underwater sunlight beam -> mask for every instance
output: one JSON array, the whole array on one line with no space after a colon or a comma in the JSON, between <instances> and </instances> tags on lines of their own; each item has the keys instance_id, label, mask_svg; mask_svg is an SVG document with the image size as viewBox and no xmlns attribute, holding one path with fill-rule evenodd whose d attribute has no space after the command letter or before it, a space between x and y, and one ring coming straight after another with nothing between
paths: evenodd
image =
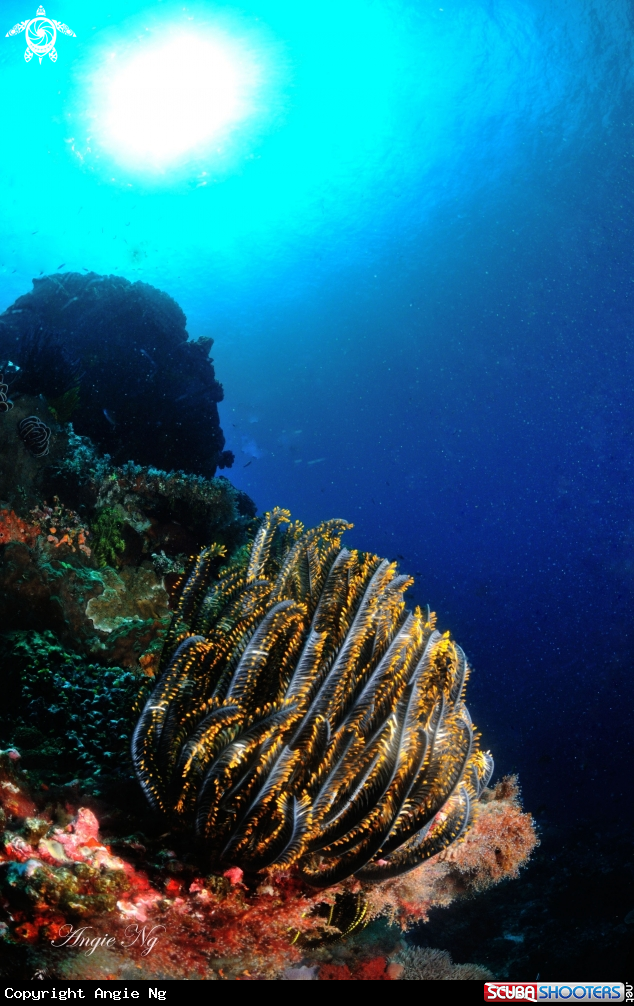
<instances>
[{"instance_id":1,"label":"underwater sunlight beam","mask_svg":"<svg viewBox=\"0 0 634 1006\"><path fill-rule=\"evenodd\" d=\"M249 75L243 61L227 46L213 38L201 38L186 34L177 36L130 59L128 63L111 75L107 95L106 126L110 144L119 159L136 162L158 170L168 167L202 146L245 116L244 88Z\"/></svg>"}]
</instances>

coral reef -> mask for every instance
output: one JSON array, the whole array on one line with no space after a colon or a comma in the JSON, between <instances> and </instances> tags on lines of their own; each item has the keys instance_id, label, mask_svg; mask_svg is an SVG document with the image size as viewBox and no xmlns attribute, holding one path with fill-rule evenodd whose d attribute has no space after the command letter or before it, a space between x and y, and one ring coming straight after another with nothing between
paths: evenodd
<instances>
[{"instance_id":1,"label":"coral reef","mask_svg":"<svg viewBox=\"0 0 634 1006\"><path fill-rule=\"evenodd\" d=\"M81 977L105 977L126 962L125 933L142 924L161 935L145 964L150 974L167 971L171 977L225 977L274 978L302 958L289 936L289 932L318 933L325 923L314 911L315 899L286 873L270 877L256 891L249 891L238 876L204 875L163 846L152 854L136 839L119 842L116 847L100 838L98 821L91 810L83 806L72 812L52 802L39 807L27 791L16 751L0 753L0 803L6 824L0 861L0 893L10 911L4 937L15 943L40 943L44 948L66 931L64 927L85 924L88 919L95 938L114 929L122 938L108 960L94 960L92 972ZM144 869L129 860L133 855L144 858ZM141 959L143 943L135 949Z\"/></svg>"},{"instance_id":2,"label":"coral reef","mask_svg":"<svg viewBox=\"0 0 634 1006\"><path fill-rule=\"evenodd\" d=\"M99 573L88 565L90 558L82 553L75 553L66 545L56 549L55 543L43 542L41 533L32 548L25 542L10 541L0 550L0 624L3 628L15 630L51 630L71 648L88 652L100 643L93 624L86 614L86 605L91 597L103 591L103 581Z\"/></svg>"},{"instance_id":3,"label":"coral reef","mask_svg":"<svg viewBox=\"0 0 634 1006\"><path fill-rule=\"evenodd\" d=\"M96 819L85 800L116 829L120 841L131 818L137 827L145 823L130 755L130 738L155 673L171 616L163 576L172 581L211 529L231 555L247 541L256 508L226 480L125 465L119 469L86 438L61 425L76 404L77 386L64 387L63 380L79 377L70 360L62 359L56 373L38 387L37 366L29 371L32 382L15 383L15 408L2 410L0 420L0 664L4 697L0 713L0 741L8 750L0 765L0 931L10 947L30 946L47 969L46 948L60 927L88 919L96 928L141 918L147 898L164 912L179 898L165 896L164 887L174 880L174 860L165 854L165 842L154 839L150 869L158 878L158 890L130 862L111 855L98 835ZM314 907L299 894L290 896L288 918L282 918L277 936L284 966L299 960L299 950L291 948L287 930L318 929L324 921L300 922ZM236 946L244 912L244 889L221 877L207 880L198 873L203 893L214 883L227 904L227 927ZM21 439L19 423L36 415L51 426L50 452L44 456L45 444ZM122 947L118 959L104 958L101 972L91 962L74 962L75 977L90 971L102 978L129 965L129 956ZM198 894L185 892L189 900L190 929L197 927ZM204 934L199 938L197 965L209 978ZM180 956L190 937L178 909L174 921L181 938ZM253 912L252 943L262 925L263 907ZM56 957L54 972L67 977L68 960ZM166 957L160 967L171 975L174 963ZM2 382L3 403L9 403L7 383ZM42 360L42 344L31 355Z\"/></svg>"},{"instance_id":4,"label":"coral reef","mask_svg":"<svg viewBox=\"0 0 634 1006\"><path fill-rule=\"evenodd\" d=\"M208 477L233 463L233 455L224 449L224 439L219 422L217 404L224 397L209 357L212 339L188 340L184 313L168 295L144 283L131 283L121 277L68 273L33 280L33 291L22 296L0 316L0 357L19 364L18 372L7 376L14 399L20 394L42 395L60 424L72 419L76 432L87 436L118 461L132 459L140 464L182 469Z\"/></svg>"},{"instance_id":5,"label":"coral reef","mask_svg":"<svg viewBox=\"0 0 634 1006\"><path fill-rule=\"evenodd\" d=\"M530 815L522 811L517 778L512 776L501 779L493 789L485 789L481 796L473 824L460 841L408 874L369 888L366 892L368 918L385 916L405 929L417 922L426 920L432 907L447 906L458 897L482 891L504 879L516 877L520 869L529 859L538 842L534 821Z\"/></svg>"},{"instance_id":6,"label":"coral reef","mask_svg":"<svg viewBox=\"0 0 634 1006\"><path fill-rule=\"evenodd\" d=\"M212 573L223 550L213 546L199 555L179 586L173 623L167 640L165 669L134 731L133 753L137 775L152 806L183 825L194 825L217 864L252 870L297 865L303 878L315 886L330 886L352 875L376 882L406 872L445 849L465 832L493 768L491 756L480 751L463 696L469 668L461 648L435 629L434 615L406 611L402 595L412 581L396 573L396 564L340 547L347 522L334 520L307 531L279 508L264 517L251 549L228 565L210 587Z\"/></svg>"},{"instance_id":7,"label":"coral reef","mask_svg":"<svg viewBox=\"0 0 634 1006\"><path fill-rule=\"evenodd\" d=\"M388 961L383 957L378 957L365 961L358 962L352 969L346 964L325 964L320 967L318 973L318 980L393 980L389 970Z\"/></svg>"},{"instance_id":8,"label":"coral reef","mask_svg":"<svg viewBox=\"0 0 634 1006\"><path fill-rule=\"evenodd\" d=\"M72 551L82 552L87 556L91 556L91 550L87 543L90 532L86 526L82 524L78 515L61 504L59 498L55 496L51 507L45 501L40 507L36 507L31 510L31 516L33 523L45 536L45 540L56 549L66 546Z\"/></svg>"},{"instance_id":9,"label":"coral reef","mask_svg":"<svg viewBox=\"0 0 634 1006\"><path fill-rule=\"evenodd\" d=\"M394 937L386 923L419 920L434 905L445 905L455 898L514 874L530 850L531 820L520 812L516 784L508 779L482 794L479 812L468 836L403 876L376 885L352 879L324 891L302 881L297 871L272 867L262 873L245 874L239 867L211 871L185 836L155 834L147 820L130 833L131 814L120 816L121 784L128 782L132 767L126 759L131 731L150 682L136 674L84 663L55 643L54 636L15 632L10 649L0 655L6 681L7 709L0 737L17 736L23 757L11 749L0 756L0 830L5 852L0 855L0 906L5 905L5 939L14 946L33 946L38 964L57 976L70 978L147 977L159 976L230 980L294 979L288 970L300 966L317 980L392 980L403 976L393 951ZM117 946L61 958L46 949L61 934L86 923L94 940L117 933ZM109 838L101 838L95 810L77 801L79 793L107 796L110 780ZM148 947L125 938L131 924L160 935L148 958L142 954ZM354 927L358 916L376 919L365 930ZM352 935L332 944L338 928ZM479 869L478 842L485 867ZM62 785L72 773L72 785Z\"/></svg>"},{"instance_id":10,"label":"coral reef","mask_svg":"<svg viewBox=\"0 0 634 1006\"><path fill-rule=\"evenodd\" d=\"M61 805L45 793L35 798L28 792L17 751L0 752L0 817L5 824L0 855L0 896L8 912L3 935L12 946L28 945L39 948L38 963L60 977L97 979L126 977L126 965L135 965L131 976L244 980L392 980L483 979L491 974L477 965L452 965L447 953L411 948L388 952L389 936L350 949L341 944L329 961L315 957L302 964L302 949L289 933L302 934L308 943L324 931L323 915L316 910L329 894L308 889L286 871L270 872L257 887L248 887L240 870L229 870L223 875L201 873L198 866L155 841L137 836L105 840L94 812L86 806ZM61 957L50 948L62 946L76 933L87 942L76 944L74 956Z\"/></svg>"},{"instance_id":11,"label":"coral reef","mask_svg":"<svg viewBox=\"0 0 634 1006\"><path fill-rule=\"evenodd\" d=\"M234 551L247 539L254 507L224 479L209 479L130 466L118 470L86 440L67 430L56 435L50 458L34 459L4 416L0 418L0 473L17 463L6 484L17 509L0 509L0 608L3 702L0 714L0 743L19 746L33 779L57 786L75 780L83 792L101 795L133 780L129 748L131 731L141 709L135 700L155 673L170 619L169 596L163 583L163 572L152 564L152 553L159 543L173 580L187 557L180 552L212 526ZM22 407L32 410L32 400L20 398L9 419L20 419ZM168 531L172 526L182 531L177 543ZM192 517L192 530L175 522ZM172 538L180 553L172 556Z\"/></svg>"},{"instance_id":12,"label":"coral reef","mask_svg":"<svg viewBox=\"0 0 634 1006\"><path fill-rule=\"evenodd\" d=\"M211 539L222 542L230 552L247 541L256 511L252 500L223 477L208 479L178 471L168 472L129 463L116 467L108 455L102 456L88 438L78 436L71 429L67 434L68 445L65 455L52 466L48 486L78 509L89 514L93 548L97 565L123 565L156 555L166 571L182 570L188 556Z\"/></svg>"},{"instance_id":13,"label":"coral reef","mask_svg":"<svg viewBox=\"0 0 634 1006\"><path fill-rule=\"evenodd\" d=\"M141 672L87 662L81 655L64 649L51 632L17 632L0 637L0 657L3 669L3 701L0 713L0 744L18 746L22 756L22 764L31 771L33 780L51 785L73 780L81 782L83 791L99 795L104 783L111 788L132 775L129 753L130 737L149 682Z\"/></svg>"},{"instance_id":14,"label":"coral reef","mask_svg":"<svg viewBox=\"0 0 634 1006\"><path fill-rule=\"evenodd\" d=\"M132 620L160 619L169 616L169 597L162 583L157 577L153 568L143 567L123 569L119 574L111 568L106 568L102 574L104 589L103 594L90 599L86 607L86 614L93 622L96 629L109 633Z\"/></svg>"},{"instance_id":15,"label":"coral reef","mask_svg":"<svg viewBox=\"0 0 634 1006\"><path fill-rule=\"evenodd\" d=\"M198 549L210 531L233 553L248 539L256 508L224 478L207 479L129 465L115 469L108 457L100 455L89 441L68 430L57 432L50 458L35 460L24 447L13 427L3 426L7 418L0 416L0 499L12 503L0 511L0 557L0 621L14 629L52 630L69 646L110 662L124 659L105 655L115 642L104 638L113 628L112 624L97 630L86 609L92 597L111 590L113 581L107 567L115 567L126 588L116 593L124 607L117 616L129 620L131 649L137 650L138 618L152 618L157 629L166 612L167 596L155 585L153 598L161 603L144 612L138 608L140 582L145 580L147 600L150 596L151 566L170 588L192 552ZM31 407L33 402L20 399L11 415L19 419L23 405ZM147 571L135 578L130 570L143 565ZM136 596L124 597L129 587ZM117 635L119 649L123 636Z\"/></svg>"},{"instance_id":16,"label":"coral reef","mask_svg":"<svg viewBox=\"0 0 634 1006\"><path fill-rule=\"evenodd\" d=\"M146 555L163 552L170 557L180 556L183 560L209 540L220 542L231 551L245 541L246 533L255 515L255 508L251 500L222 477L207 479L178 472L166 472L129 463L121 467L109 470L99 482L94 506L98 516L92 530L105 544L95 544L96 553L114 566L132 553Z\"/></svg>"},{"instance_id":17,"label":"coral reef","mask_svg":"<svg viewBox=\"0 0 634 1006\"><path fill-rule=\"evenodd\" d=\"M4 545L10 542L17 542L28 545L33 546L40 531L40 528L21 520L13 511L5 510L0 510L0 545Z\"/></svg>"},{"instance_id":18,"label":"coral reef","mask_svg":"<svg viewBox=\"0 0 634 1006\"><path fill-rule=\"evenodd\" d=\"M486 968L475 964L454 964L446 951L428 948L408 947L400 952L394 959L394 963L401 966L402 972L396 976L401 980L475 980L484 981L494 979L494 975Z\"/></svg>"}]
</instances>

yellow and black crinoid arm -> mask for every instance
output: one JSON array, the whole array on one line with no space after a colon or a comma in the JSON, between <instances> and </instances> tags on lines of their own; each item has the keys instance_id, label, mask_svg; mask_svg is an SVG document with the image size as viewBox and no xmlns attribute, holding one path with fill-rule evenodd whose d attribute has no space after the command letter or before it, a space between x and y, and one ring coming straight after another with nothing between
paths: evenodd
<instances>
[{"instance_id":1,"label":"yellow and black crinoid arm","mask_svg":"<svg viewBox=\"0 0 634 1006\"><path fill-rule=\"evenodd\" d=\"M379 881L411 869L457 840L469 826L474 806L494 771L491 756L481 751L463 698L469 669L462 649L435 628L435 617L428 611L407 611L403 595L413 580L397 573L396 565L374 555L341 548L341 536L352 525L336 519L307 530L279 507L264 517L249 553L217 570L222 551L213 545L195 557L178 587L172 627L165 648L161 675L133 734L133 757L137 775L153 808L195 829L218 866L237 865L246 870L293 866L314 886L329 886L351 876Z\"/></svg>"}]
</instances>

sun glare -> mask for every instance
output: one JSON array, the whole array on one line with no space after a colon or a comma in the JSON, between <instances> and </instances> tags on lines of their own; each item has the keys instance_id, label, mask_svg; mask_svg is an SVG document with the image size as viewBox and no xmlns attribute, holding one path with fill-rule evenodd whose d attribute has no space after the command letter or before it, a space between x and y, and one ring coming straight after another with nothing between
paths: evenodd
<instances>
[{"instance_id":1,"label":"sun glare","mask_svg":"<svg viewBox=\"0 0 634 1006\"><path fill-rule=\"evenodd\" d=\"M113 73L109 83L106 104L106 125L111 144L121 158L157 168L166 167L199 149L246 115L245 90L248 74L239 57L221 42L187 35L182 35L131 58L127 64Z\"/></svg>"}]
</instances>

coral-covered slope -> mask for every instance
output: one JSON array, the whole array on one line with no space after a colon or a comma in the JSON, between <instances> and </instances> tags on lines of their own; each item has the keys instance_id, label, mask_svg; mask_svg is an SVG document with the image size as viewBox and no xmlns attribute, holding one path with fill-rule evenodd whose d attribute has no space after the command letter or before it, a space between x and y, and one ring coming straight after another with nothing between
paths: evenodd
<instances>
[{"instance_id":1,"label":"coral-covered slope","mask_svg":"<svg viewBox=\"0 0 634 1006\"><path fill-rule=\"evenodd\" d=\"M322 980L461 979L486 977L483 969L455 971L445 955L425 962L428 972L416 973L416 955L397 953L390 968L387 957L399 948L398 931L383 927L369 936L336 943L331 954L333 904L357 890L366 898L373 891L369 919L397 914L405 927L408 919L424 917L429 908L513 874L530 853L534 840L530 819L523 814L523 841L509 844L503 828L496 837L494 826L510 813L516 823L520 813L512 783L497 790L484 805L474 828L467 868L460 860L459 848L451 864L436 857L409 874L409 888L338 885L325 893L303 883L296 874L274 869L248 879L237 869L214 874L185 850L158 837L140 834L103 836L96 813L50 790L30 791L16 751L0 752L0 818L2 845L0 853L0 894L5 942L17 948L29 945L36 953L31 959L46 967L52 976L101 979L132 976L246 980L279 978L301 963L308 976ZM505 873L480 871L475 882L472 869L476 848L485 861L491 836L505 847ZM95 946L91 952L68 938L86 926ZM114 943L105 948L99 941L114 934ZM66 946L64 955L51 950Z\"/></svg>"}]
</instances>

